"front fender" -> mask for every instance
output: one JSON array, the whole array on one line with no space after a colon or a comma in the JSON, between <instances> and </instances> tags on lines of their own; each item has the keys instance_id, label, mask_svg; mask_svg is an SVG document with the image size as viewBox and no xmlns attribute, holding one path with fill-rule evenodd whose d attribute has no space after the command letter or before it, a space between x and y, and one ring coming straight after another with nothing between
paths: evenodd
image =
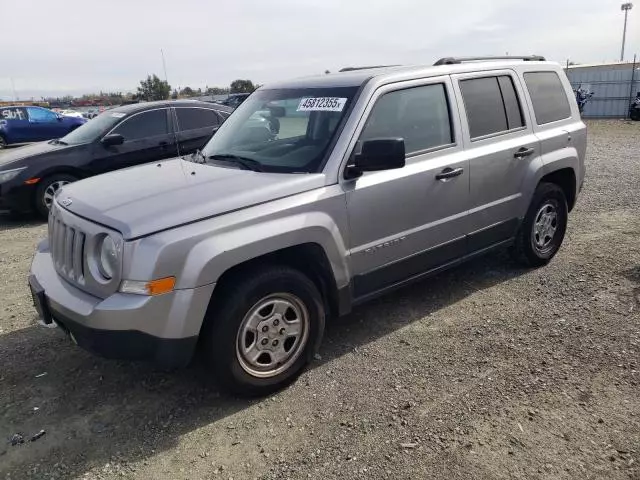
<instances>
[{"instance_id":1,"label":"front fender","mask_svg":"<svg viewBox=\"0 0 640 480\"><path fill-rule=\"evenodd\" d=\"M323 249L338 288L348 285L350 277L347 258L348 232L348 222L344 193L338 185L327 187L259 205L155 234L124 244L123 278L141 280L176 276L176 289L193 288L217 282L225 271L250 260L291 247L307 244L315 244Z\"/></svg>"},{"instance_id":2,"label":"front fender","mask_svg":"<svg viewBox=\"0 0 640 480\"><path fill-rule=\"evenodd\" d=\"M312 212L253 224L205 239L192 248L187 258L180 276L180 285L198 286L216 282L225 271L239 264L276 251L303 244L317 244L323 249L329 261L338 289L348 284L349 274L346 260L347 252L340 230L329 214L321 212Z\"/></svg>"}]
</instances>

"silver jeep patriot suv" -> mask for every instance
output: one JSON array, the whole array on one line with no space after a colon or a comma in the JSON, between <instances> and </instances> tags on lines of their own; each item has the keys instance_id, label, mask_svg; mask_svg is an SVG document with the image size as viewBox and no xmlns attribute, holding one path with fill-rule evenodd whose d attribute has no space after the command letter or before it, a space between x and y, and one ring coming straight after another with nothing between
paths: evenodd
<instances>
[{"instance_id":1,"label":"silver jeep patriot suv","mask_svg":"<svg viewBox=\"0 0 640 480\"><path fill-rule=\"evenodd\" d=\"M586 135L570 85L560 66L538 57L446 58L431 66L363 68L279 83L258 89L225 122L200 153L114 172L68 185L58 193L50 211L48 239L38 245L28 280L42 323L60 326L79 346L108 357L153 360L168 367L188 365L198 347L223 386L241 394L263 395L290 382L313 356L320 343L327 315L345 315L355 305L499 247L507 247L528 266L543 266L557 253L565 234L567 219L583 182Z\"/></svg>"}]
</instances>

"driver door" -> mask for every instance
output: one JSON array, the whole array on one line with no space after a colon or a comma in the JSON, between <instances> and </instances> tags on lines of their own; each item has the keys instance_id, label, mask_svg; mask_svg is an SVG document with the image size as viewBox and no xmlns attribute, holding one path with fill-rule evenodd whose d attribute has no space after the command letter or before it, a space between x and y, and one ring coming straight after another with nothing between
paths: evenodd
<instances>
[{"instance_id":1,"label":"driver door","mask_svg":"<svg viewBox=\"0 0 640 480\"><path fill-rule=\"evenodd\" d=\"M89 167L92 174L99 174L114 170L160 160L177 156L177 150L175 138L171 127L170 114L170 108L161 108L133 114L126 118L107 134L119 134L123 136L125 142L121 145L111 146L105 146L99 142L95 148L93 158Z\"/></svg>"},{"instance_id":2,"label":"driver door","mask_svg":"<svg viewBox=\"0 0 640 480\"><path fill-rule=\"evenodd\" d=\"M351 268L354 275L354 298L361 299L419 276L462 257L466 252L466 222L469 199L469 162L463 153L459 117L451 112L457 111L450 77L438 77L432 79L399 83L385 86L379 90L365 113L366 121L353 150L357 152L360 142L380 138L404 138L407 163L403 168L365 173L357 179L344 181L350 228L350 254ZM454 171L453 175L445 176L441 174Z\"/></svg>"},{"instance_id":3,"label":"driver door","mask_svg":"<svg viewBox=\"0 0 640 480\"><path fill-rule=\"evenodd\" d=\"M42 141L62 137L67 133L66 126L58 115L52 111L41 107L26 107L29 120L28 141Z\"/></svg>"}]
</instances>

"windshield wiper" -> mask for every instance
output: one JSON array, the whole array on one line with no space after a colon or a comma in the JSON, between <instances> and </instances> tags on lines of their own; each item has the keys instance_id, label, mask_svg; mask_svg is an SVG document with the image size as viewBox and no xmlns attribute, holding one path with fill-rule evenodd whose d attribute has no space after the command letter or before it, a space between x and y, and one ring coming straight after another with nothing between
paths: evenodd
<instances>
[{"instance_id":1,"label":"windshield wiper","mask_svg":"<svg viewBox=\"0 0 640 480\"><path fill-rule=\"evenodd\" d=\"M253 159L232 154L215 154L206 158L213 160L221 160L230 162L235 163L241 166L245 169L257 172L264 172L264 170L261 163Z\"/></svg>"},{"instance_id":2,"label":"windshield wiper","mask_svg":"<svg viewBox=\"0 0 640 480\"><path fill-rule=\"evenodd\" d=\"M52 139L50 143L58 145L68 145L68 143L59 139Z\"/></svg>"}]
</instances>

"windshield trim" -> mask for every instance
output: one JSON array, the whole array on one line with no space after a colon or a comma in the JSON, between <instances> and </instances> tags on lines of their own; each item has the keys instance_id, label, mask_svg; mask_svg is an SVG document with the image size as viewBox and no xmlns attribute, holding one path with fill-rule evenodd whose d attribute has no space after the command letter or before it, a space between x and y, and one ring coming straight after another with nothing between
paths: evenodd
<instances>
[{"instance_id":1,"label":"windshield trim","mask_svg":"<svg viewBox=\"0 0 640 480\"><path fill-rule=\"evenodd\" d=\"M344 113L338 125L337 126L332 138L324 152L324 156L318 166L317 171L312 173L323 173L330 157L334 150L336 145L341 137L346 124L350 117L358 101L365 86L372 77L371 77L359 86L353 96L347 109Z\"/></svg>"}]
</instances>

